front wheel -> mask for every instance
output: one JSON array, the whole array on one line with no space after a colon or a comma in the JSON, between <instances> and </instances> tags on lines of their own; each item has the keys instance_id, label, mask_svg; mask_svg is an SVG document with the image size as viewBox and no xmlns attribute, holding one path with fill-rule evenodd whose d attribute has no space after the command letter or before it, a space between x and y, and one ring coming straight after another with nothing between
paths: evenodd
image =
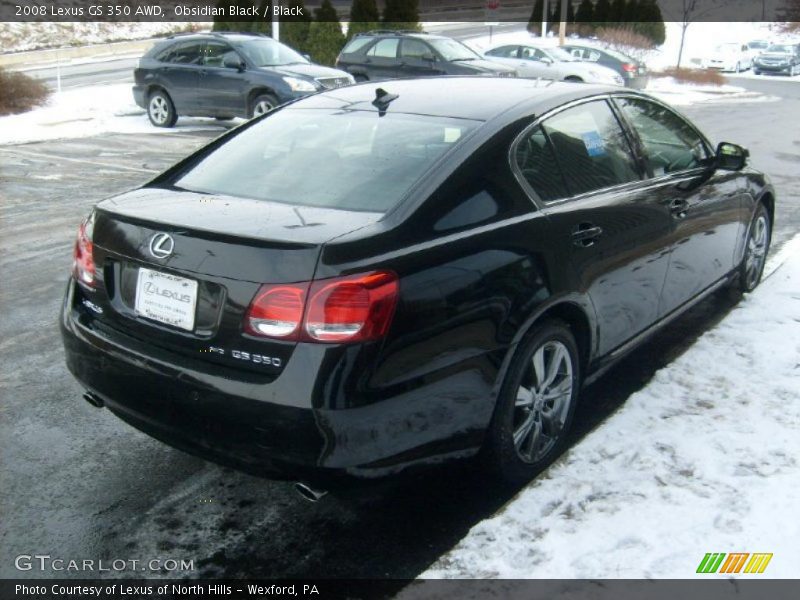
<instances>
[{"instance_id":1,"label":"front wheel","mask_svg":"<svg viewBox=\"0 0 800 600\"><path fill-rule=\"evenodd\" d=\"M564 81L575 83L582 83L583 79L577 76L567 76L569 77L565 77Z\"/></svg>"},{"instance_id":2,"label":"front wheel","mask_svg":"<svg viewBox=\"0 0 800 600\"><path fill-rule=\"evenodd\" d=\"M505 482L516 485L527 482L544 469L562 452L575 409L579 391L580 369L576 342L568 326L560 320L551 320L540 325L521 343L506 375L483 451L486 464L492 473Z\"/></svg>"},{"instance_id":3,"label":"front wheel","mask_svg":"<svg viewBox=\"0 0 800 600\"><path fill-rule=\"evenodd\" d=\"M256 97L251 104L250 115L251 118L257 117L262 115L277 107L279 103L276 97L271 94L261 94Z\"/></svg>"},{"instance_id":4,"label":"front wheel","mask_svg":"<svg viewBox=\"0 0 800 600\"><path fill-rule=\"evenodd\" d=\"M174 126L177 120L177 114L173 103L169 95L165 92L161 90L156 90L150 94L148 101L148 106L147 111L149 120L154 126L159 127L169 128Z\"/></svg>"},{"instance_id":5,"label":"front wheel","mask_svg":"<svg viewBox=\"0 0 800 600\"><path fill-rule=\"evenodd\" d=\"M737 62L734 70L737 74L741 72L741 66L739 62Z\"/></svg>"},{"instance_id":6,"label":"front wheel","mask_svg":"<svg viewBox=\"0 0 800 600\"><path fill-rule=\"evenodd\" d=\"M749 227L747 237L744 257L740 266L737 280L734 285L737 292L746 293L753 291L761 281L768 251L771 240L771 224L769 215L764 205L759 203Z\"/></svg>"}]
</instances>

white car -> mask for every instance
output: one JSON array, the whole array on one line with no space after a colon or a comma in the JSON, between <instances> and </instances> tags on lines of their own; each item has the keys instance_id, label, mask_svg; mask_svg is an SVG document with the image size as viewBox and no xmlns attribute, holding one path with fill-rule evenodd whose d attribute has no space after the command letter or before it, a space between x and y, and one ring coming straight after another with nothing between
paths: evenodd
<instances>
[{"instance_id":1,"label":"white car","mask_svg":"<svg viewBox=\"0 0 800 600\"><path fill-rule=\"evenodd\" d=\"M539 78L623 86L624 82L621 76L614 70L604 66L579 60L568 52L558 47L548 47L529 44L507 44L490 49L483 54L492 61L501 63L516 69L519 77L528 78Z\"/></svg>"},{"instance_id":2,"label":"white car","mask_svg":"<svg viewBox=\"0 0 800 600\"><path fill-rule=\"evenodd\" d=\"M747 44L736 42L721 43L707 56L702 60L702 66L707 69L716 69L722 71L728 71L737 73L751 68L753 61L752 51Z\"/></svg>"}]
</instances>

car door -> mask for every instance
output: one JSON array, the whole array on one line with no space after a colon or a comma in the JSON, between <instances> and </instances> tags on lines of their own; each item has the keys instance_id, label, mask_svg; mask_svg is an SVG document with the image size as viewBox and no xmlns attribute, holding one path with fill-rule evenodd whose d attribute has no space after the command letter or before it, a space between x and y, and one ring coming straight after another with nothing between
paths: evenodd
<instances>
[{"instance_id":1,"label":"car door","mask_svg":"<svg viewBox=\"0 0 800 600\"><path fill-rule=\"evenodd\" d=\"M364 67L370 80L376 80L394 78L402 76L397 56L400 39L396 37L390 37L378 40L367 52L364 61Z\"/></svg>"},{"instance_id":2,"label":"car door","mask_svg":"<svg viewBox=\"0 0 800 600\"><path fill-rule=\"evenodd\" d=\"M667 106L643 98L621 97L614 100L635 132L643 155L648 176L647 192L655 201L669 207L671 224L670 259L659 311L663 317L729 273L734 266L736 244L747 221L741 178L737 172L717 171L713 168L713 153L708 143L694 127Z\"/></svg>"},{"instance_id":3,"label":"car door","mask_svg":"<svg viewBox=\"0 0 800 600\"><path fill-rule=\"evenodd\" d=\"M642 166L633 154L628 137L607 100L597 99L576 105L549 116L520 138L513 149L513 159L523 184L537 195L549 220L554 239L558 245L553 251L567 259L574 277L571 287L588 295L594 307L598 324L598 353L608 354L657 320L659 300L669 260L668 252L671 223L668 207L645 192Z\"/></svg>"},{"instance_id":4,"label":"car door","mask_svg":"<svg viewBox=\"0 0 800 600\"><path fill-rule=\"evenodd\" d=\"M519 49L519 58L524 61L526 76L531 77L538 77L552 79L560 79L557 68L555 68L553 60L549 57L540 49L528 46L521 46Z\"/></svg>"},{"instance_id":5,"label":"car door","mask_svg":"<svg viewBox=\"0 0 800 600\"><path fill-rule=\"evenodd\" d=\"M436 60L437 56L429 45L418 39L409 37L401 40L399 53L400 63L400 70L403 77L424 77L444 74L444 72L438 64Z\"/></svg>"},{"instance_id":6,"label":"car door","mask_svg":"<svg viewBox=\"0 0 800 600\"><path fill-rule=\"evenodd\" d=\"M228 44L222 41L208 41L204 48L198 84L198 108L212 116L222 115L233 116L246 114L247 89L248 85L245 75L237 69L224 66L225 57L234 54L238 57L238 53Z\"/></svg>"},{"instance_id":7,"label":"car door","mask_svg":"<svg viewBox=\"0 0 800 600\"><path fill-rule=\"evenodd\" d=\"M205 42L201 40L196 40L176 44L174 50L169 53L161 70L161 81L172 99L178 114L188 114L197 108L197 91L201 68L201 64Z\"/></svg>"}]
</instances>

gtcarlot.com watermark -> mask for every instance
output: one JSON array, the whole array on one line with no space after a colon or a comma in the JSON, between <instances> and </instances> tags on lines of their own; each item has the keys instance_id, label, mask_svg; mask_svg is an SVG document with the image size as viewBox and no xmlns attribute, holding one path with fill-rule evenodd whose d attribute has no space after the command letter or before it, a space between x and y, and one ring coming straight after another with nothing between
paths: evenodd
<instances>
[{"instance_id":1,"label":"gtcarlot.com watermark","mask_svg":"<svg viewBox=\"0 0 800 600\"><path fill-rule=\"evenodd\" d=\"M194 561L185 559L159 558L145 560L133 559L69 559L43 554L23 554L16 557L14 562L16 570L23 571L60 572L122 572L126 571L139 572L181 572L194 570Z\"/></svg>"}]
</instances>

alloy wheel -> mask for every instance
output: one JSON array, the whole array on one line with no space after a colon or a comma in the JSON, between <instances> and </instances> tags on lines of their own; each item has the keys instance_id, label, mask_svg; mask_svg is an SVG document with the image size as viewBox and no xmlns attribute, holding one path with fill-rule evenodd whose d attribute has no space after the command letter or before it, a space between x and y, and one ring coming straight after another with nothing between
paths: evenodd
<instances>
[{"instance_id":1,"label":"alloy wheel","mask_svg":"<svg viewBox=\"0 0 800 600\"><path fill-rule=\"evenodd\" d=\"M169 107L165 98L160 95L155 95L150 99L149 109L152 120L160 125L166 123L169 117Z\"/></svg>"},{"instance_id":2,"label":"alloy wheel","mask_svg":"<svg viewBox=\"0 0 800 600\"><path fill-rule=\"evenodd\" d=\"M570 352L562 342L557 340L550 340L538 347L533 354L516 394L512 427L514 444L519 458L526 463L534 463L546 456L557 442L566 422L573 394L573 367Z\"/></svg>"},{"instance_id":3,"label":"alloy wheel","mask_svg":"<svg viewBox=\"0 0 800 600\"><path fill-rule=\"evenodd\" d=\"M767 218L762 214L757 217L752 226L748 240L745 261L745 281L747 289L752 289L757 283L762 271L764 265L769 237Z\"/></svg>"},{"instance_id":4,"label":"alloy wheel","mask_svg":"<svg viewBox=\"0 0 800 600\"><path fill-rule=\"evenodd\" d=\"M274 108L273 104L268 100L262 99L257 101L254 107L253 112L253 116L256 117L264 114Z\"/></svg>"}]
</instances>

